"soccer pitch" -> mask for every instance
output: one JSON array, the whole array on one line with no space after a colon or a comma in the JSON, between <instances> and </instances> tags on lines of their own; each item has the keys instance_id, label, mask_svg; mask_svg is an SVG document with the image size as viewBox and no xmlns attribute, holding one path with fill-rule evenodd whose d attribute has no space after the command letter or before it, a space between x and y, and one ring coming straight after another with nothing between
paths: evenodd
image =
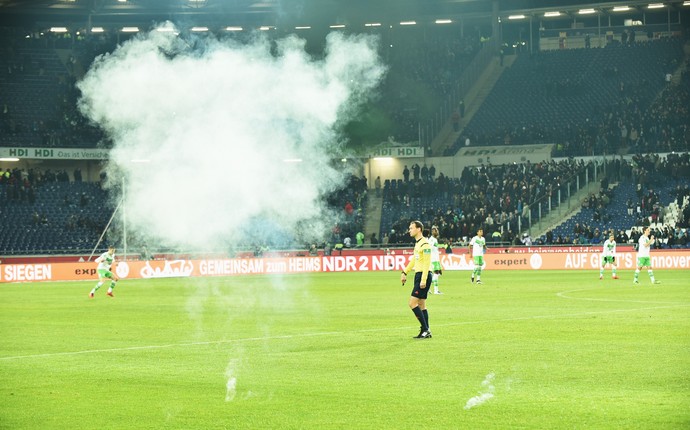
<instances>
[{"instance_id":1,"label":"soccer pitch","mask_svg":"<svg viewBox=\"0 0 690 430\"><path fill-rule=\"evenodd\" d=\"M619 271L620 280L611 280L609 269L601 282L596 271L529 272L525 271L484 271L481 285L471 285L468 272L445 272L440 281L443 294L430 296L428 303L433 339L414 340L419 327L407 305L411 285L401 286L398 272L387 272L121 281L110 299L101 287L94 300L86 297L95 282L15 284L0 285L0 429L323 429L378 429L603 428L690 429L690 285L688 271L654 271L661 284L652 286L645 271L634 287L631 271Z\"/></svg>"}]
</instances>

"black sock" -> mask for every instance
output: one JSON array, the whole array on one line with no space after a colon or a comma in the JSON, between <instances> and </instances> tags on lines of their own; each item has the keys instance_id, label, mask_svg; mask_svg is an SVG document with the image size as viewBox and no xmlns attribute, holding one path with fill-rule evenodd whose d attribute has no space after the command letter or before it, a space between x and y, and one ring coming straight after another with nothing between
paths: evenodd
<instances>
[{"instance_id":1,"label":"black sock","mask_svg":"<svg viewBox=\"0 0 690 430\"><path fill-rule=\"evenodd\" d=\"M429 310L426 309L422 310L427 326L427 330L429 327L429 322L428 311Z\"/></svg>"},{"instance_id":2,"label":"black sock","mask_svg":"<svg viewBox=\"0 0 690 430\"><path fill-rule=\"evenodd\" d=\"M413 312L419 321L423 330L427 330L428 326L424 317L424 315L422 311L419 307L420 306L416 306L416 307L412 309Z\"/></svg>"}]
</instances>

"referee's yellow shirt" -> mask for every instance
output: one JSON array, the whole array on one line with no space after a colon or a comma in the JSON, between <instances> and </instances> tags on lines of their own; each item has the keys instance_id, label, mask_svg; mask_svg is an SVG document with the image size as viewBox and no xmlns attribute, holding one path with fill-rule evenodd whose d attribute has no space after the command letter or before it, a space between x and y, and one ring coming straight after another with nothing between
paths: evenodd
<instances>
[{"instance_id":1,"label":"referee's yellow shirt","mask_svg":"<svg viewBox=\"0 0 690 430\"><path fill-rule=\"evenodd\" d=\"M431 246L425 236L416 241L413 258L405 269L406 274L412 270L422 273L421 285L426 285L426 282L431 262Z\"/></svg>"}]
</instances>

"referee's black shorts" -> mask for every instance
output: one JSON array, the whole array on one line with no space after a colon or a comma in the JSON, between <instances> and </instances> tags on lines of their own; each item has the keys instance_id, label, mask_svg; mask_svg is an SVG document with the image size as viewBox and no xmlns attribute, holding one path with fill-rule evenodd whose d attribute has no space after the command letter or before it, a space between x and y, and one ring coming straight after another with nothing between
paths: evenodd
<instances>
[{"instance_id":1,"label":"referee's black shorts","mask_svg":"<svg viewBox=\"0 0 690 430\"><path fill-rule=\"evenodd\" d=\"M426 299L427 295L432 283L432 273L430 270L427 275L426 284L425 288L421 288L422 272L415 272L414 285L411 296L420 299Z\"/></svg>"}]
</instances>

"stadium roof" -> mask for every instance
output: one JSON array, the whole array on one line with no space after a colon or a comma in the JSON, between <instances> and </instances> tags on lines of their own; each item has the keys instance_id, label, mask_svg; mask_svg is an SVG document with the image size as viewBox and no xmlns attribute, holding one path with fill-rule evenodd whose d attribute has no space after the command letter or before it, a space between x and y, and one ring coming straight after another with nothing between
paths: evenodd
<instances>
[{"instance_id":1,"label":"stadium roof","mask_svg":"<svg viewBox=\"0 0 690 430\"><path fill-rule=\"evenodd\" d=\"M632 12L644 12L650 3L662 3L669 9L690 9L690 5L683 6L685 0L662 0L598 2L589 2L581 0L352 0L0 0L0 25L20 25L86 23L96 22L100 24L119 23L130 21L148 22L166 20L185 22L195 25L207 25L215 23L226 25L249 25L253 24L272 25L284 24L297 25L352 23L414 19L467 18L492 15L494 8L501 14L524 14L534 16L552 10L561 11L564 15L575 14L582 8L593 8L606 14L615 6L629 6Z\"/></svg>"}]
</instances>

